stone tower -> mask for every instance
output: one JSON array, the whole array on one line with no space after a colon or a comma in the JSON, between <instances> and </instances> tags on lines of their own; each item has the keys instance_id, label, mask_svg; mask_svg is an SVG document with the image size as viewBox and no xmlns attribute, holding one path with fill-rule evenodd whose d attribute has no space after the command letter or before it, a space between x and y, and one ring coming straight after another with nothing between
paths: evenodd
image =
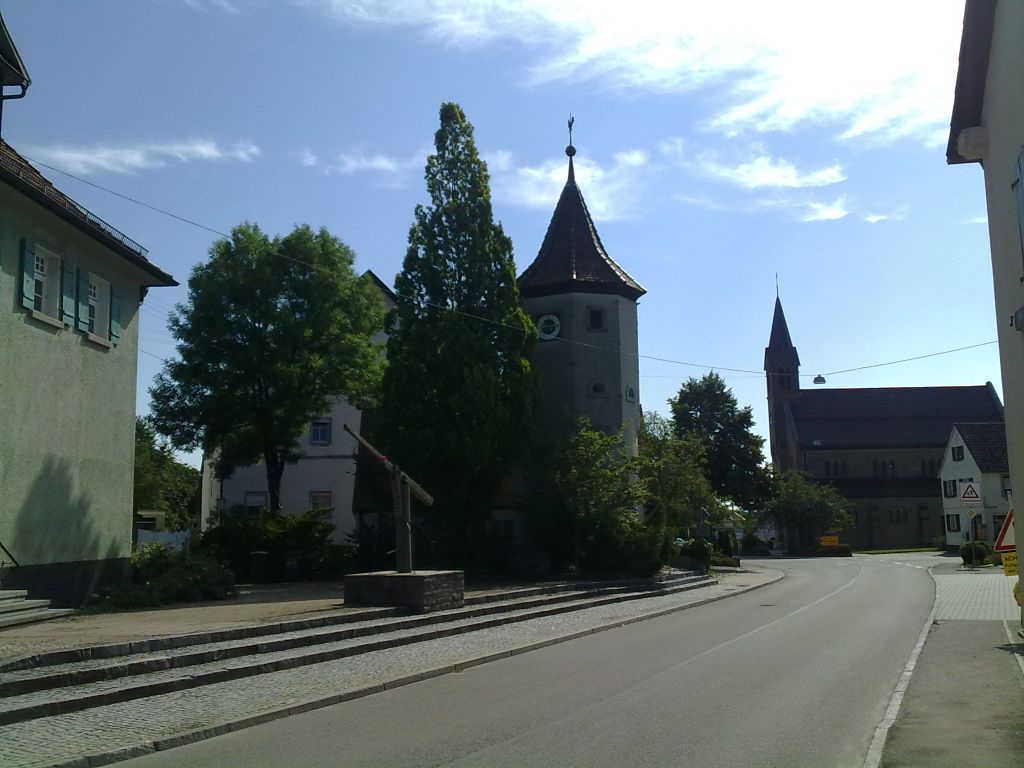
<instances>
[{"instance_id":1,"label":"stone tower","mask_svg":"<svg viewBox=\"0 0 1024 768\"><path fill-rule=\"evenodd\" d=\"M788 444L792 436L788 427L785 404L797 398L800 390L799 379L799 369L800 363L797 351L792 342L780 299L777 295L769 343L765 350L764 367L766 375L769 422L770 448L774 467L778 470L792 469L790 458L793 454Z\"/></svg>"},{"instance_id":2,"label":"stone tower","mask_svg":"<svg viewBox=\"0 0 1024 768\"><path fill-rule=\"evenodd\" d=\"M536 259L517 281L524 306L536 324L540 337L533 353L533 363L539 375L538 435L552 439L565 437L577 417L586 416L596 428L610 434L622 427L627 445L635 452L641 416L639 397L637 301L646 291L609 257L602 244L574 176L573 157L575 153L570 134L568 176Z\"/></svg>"}]
</instances>

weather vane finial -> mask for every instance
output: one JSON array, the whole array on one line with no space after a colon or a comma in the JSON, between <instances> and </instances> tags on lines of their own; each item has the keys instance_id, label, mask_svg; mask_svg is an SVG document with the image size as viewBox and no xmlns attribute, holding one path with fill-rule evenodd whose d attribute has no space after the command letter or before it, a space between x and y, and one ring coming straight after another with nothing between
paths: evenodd
<instances>
[{"instance_id":1,"label":"weather vane finial","mask_svg":"<svg viewBox=\"0 0 1024 768\"><path fill-rule=\"evenodd\" d=\"M778 272L776 272L775 275L776 290L777 294L777 300L779 297L779 287Z\"/></svg>"},{"instance_id":2,"label":"weather vane finial","mask_svg":"<svg viewBox=\"0 0 1024 768\"><path fill-rule=\"evenodd\" d=\"M572 132L574 121L574 117L570 114L567 124L568 125L569 143L565 151L567 156L571 158L577 153L572 143Z\"/></svg>"}]
</instances>

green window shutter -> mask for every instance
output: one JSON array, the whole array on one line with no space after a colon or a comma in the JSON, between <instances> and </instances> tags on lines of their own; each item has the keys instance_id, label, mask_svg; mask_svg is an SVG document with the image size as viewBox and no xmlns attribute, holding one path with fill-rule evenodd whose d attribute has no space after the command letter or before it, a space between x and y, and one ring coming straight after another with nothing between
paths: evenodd
<instances>
[{"instance_id":1,"label":"green window shutter","mask_svg":"<svg viewBox=\"0 0 1024 768\"><path fill-rule=\"evenodd\" d=\"M110 288L110 311L109 315L110 319L109 336L109 340L115 345L119 343L122 329L121 322L121 299L119 294L112 285Z\"/></svg>"},{"instance_id":2,"label":"green window shutter","mask_svg":"<svg viewBox=\"0 0 1024 768\"><path fill-rule=\"evenodd\" d=\"M84 332L88 332L89 326L89 273L79 269L77 281L77 303L76 325L77 329Z\"/></svg>"},{"instance_id":3,"label":"green window shutter","mask_svg":"<svg viewBox=\"0 0 1024 768\"><path fill-rule=\"evenodd\" d=\"M22 239L21 274L21 302L22 306L28 309L32 309L34 305L35 270L35 259L34 242L27 239Z\"/></svg>"},{"instance_id":4,"label":"green window shutter","mask_svg":"<svg viewBox=\"0 0 1024 768\"><path fill-rule=\"evenodd\" d=\"M74 325L76 312L76 276L75 269L69 266L66 262L62 264L61 281L61 319L65 324Z\"/></svg>"}]
</instances>

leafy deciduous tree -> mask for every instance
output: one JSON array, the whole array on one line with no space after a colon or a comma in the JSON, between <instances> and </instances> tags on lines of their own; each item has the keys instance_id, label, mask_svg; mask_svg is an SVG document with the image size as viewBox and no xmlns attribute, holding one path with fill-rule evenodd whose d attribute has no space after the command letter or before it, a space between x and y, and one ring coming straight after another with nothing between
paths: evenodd
<instances>
[{"instance_id":1,"label":"leafy deciduous tree","mask_svg":"<svg viewBox=\"0 0 1024 768\"><path fill-rule=\"evenodd\" d=\"M143 419L137 417L136 424L134 489L133 509L137 512L141 510L157 510L165 512L165 523L170 530L183 530L190 527L199 515L201 477L199 470L175 460L169 444L158 442L154 429Z\"/></svg>"},{"instance_id":2,"label":"leafy deciduous tree","mask_svg":"<svg viewBox=\"0 0 1024 768\"><path fill-rule=\"evenodd\" d=\"M847 500L829 485L819 484L797 472L787 470L774 478L772 495L763 512L765 521L773 521L785 534L787 548L791 551L813 545L815 538L823 532L842 529L852 524Z\"/></svg>"},{"instance_id":3,"label":"leafy deciduous tree","mask_svg":"<svg viewBox=\"0 0 1024 768\"><path fill-rule=\"evenodd\" d=\"M498 480L525 451L535 398L535 378L528 358L536 332L520 304L510 239L493 219L486 166L478 156L471 125L458 105L446 103L440 109L440 127L435 136L435 153L428 158L425 174L431 204L416 207L403 269L396 279L398 306L389 321L388 362L383 381L380 426L386 447L405 469L435 495L436 507L430 512L442 561L465 565L467 543L483 525Z\"/></svg>"},{"instance_id":4,"label":"leafy deciduous tree","mask_svg":"<svg viewBox=\"0 0 1024 768\"><path fill-rule=\"evenodd\" d=\"M675 533L684 528L700 523L705 516L713 517L720 504L703 472L704 456L703 444L692 437L676 437L672 424L654 411L644 413L643 429L640 436L640 453L639 472L646 485L647 495L645 511L648 524L660 524Z\"/></svg>"},{"instance_id":5,"label":"leafy deciduous tree","mask_svg":"<svg viewBox=\"0 0 1024 768\"><path fill-rule=\"evenodd\" d=\"M677 397L669 400L677 436L695 438L703 444L706 457L706 475L715 491L743 508L753 508L763 503L769 488L768 476L764 466L763 439L752 432L753 422L751 406L739 408L735 397L718 374L711 372L699 379L690 378L681 387Z\"/></svg>"},{"instance_id":6,"label":"leafy deciduous tree","mask_svg":"<svg viewBox=\"0 0 1024 768\"><path fill-rule=\"evenodd\" d=\"M286 464L300 455L296 441L311 418L327 409L330 398L339 395L363 405L374 395L381 365L380 354L370 337L382 327L382 305L376 287L353 271L354 252L323 228L317 232L302 224L285 237L268 238L255 224L235 226L230 238L213 243L208 261L195 267L190 278L188 303L170 316L170 331L177 341L178 358L166 362L151 391L154 427L181 450L200 448L215 456L217 474L228 477L236 467L265 462L270 509L279 510L281 480Z\"/></svg>"}]
</instances>

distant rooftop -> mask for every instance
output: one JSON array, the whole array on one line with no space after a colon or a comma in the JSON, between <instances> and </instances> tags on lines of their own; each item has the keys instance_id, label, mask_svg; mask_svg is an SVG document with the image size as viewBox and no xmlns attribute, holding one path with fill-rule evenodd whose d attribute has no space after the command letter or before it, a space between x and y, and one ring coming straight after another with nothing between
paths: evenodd
<instances>
[{"instance_id":1,"label":"distant rooftop","mask_svg":"<svg viewBox=\"0 0 1024 768\"><path fill-rule=\"evenodd\" d=\"M787 405L795 424L800 445L824 448L835 447L893 447L922 445L945 446L954 423L1002 423L1004 419L1002 405L990 385L970 386L827 389L800 390L798 397Z\"/></svg>"}]
</instances>

